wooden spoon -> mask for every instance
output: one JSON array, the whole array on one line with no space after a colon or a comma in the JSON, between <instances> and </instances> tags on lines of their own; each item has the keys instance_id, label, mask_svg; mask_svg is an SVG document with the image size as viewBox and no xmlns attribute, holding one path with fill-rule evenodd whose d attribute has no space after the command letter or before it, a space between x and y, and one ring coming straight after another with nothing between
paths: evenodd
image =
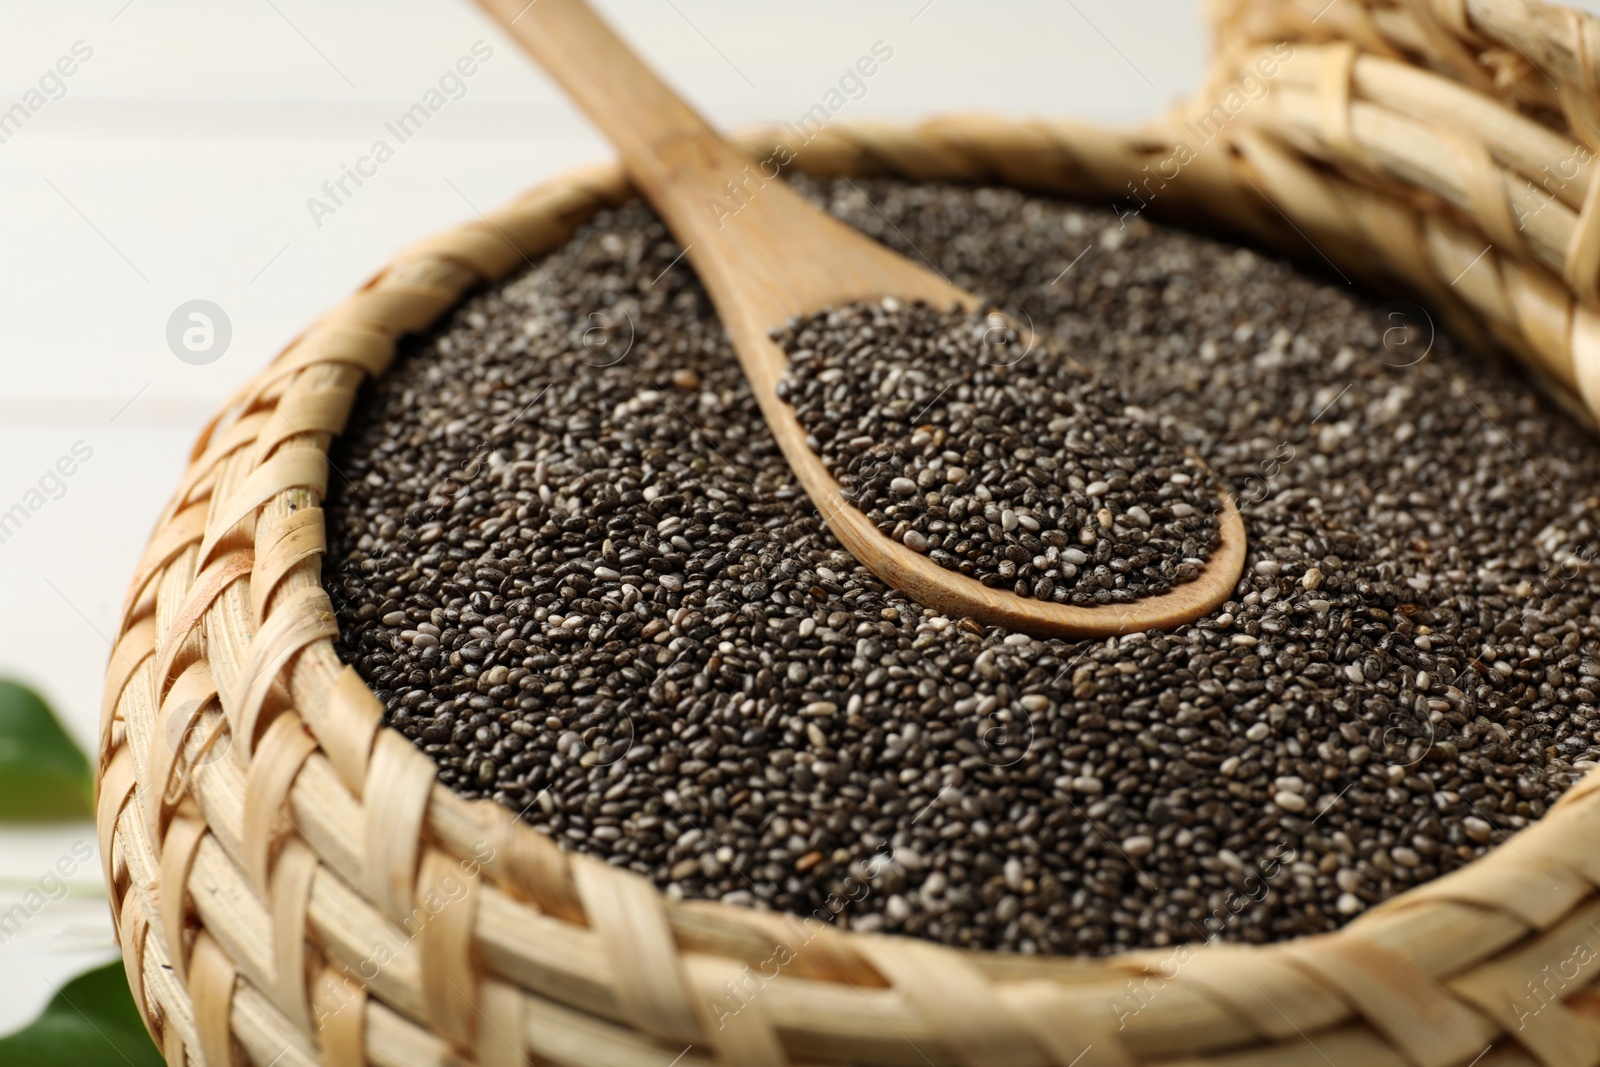
<instances>
[{"instance_id":1,"label":"wooden spoon","mask_svg":"<svg viewBox=\"0 0 1600 1067\"><path fill-rule=\"evenodd\" d=\"M1167 592L1128 603L1081 607L1017 596L943 567L881 533L864 513L847 503L835 478L811 450L793 409L775 394L788 358L768 334L803 312L894 296L905 302L920 300L939 308L978 309L980 300L821 211L725 141L628 48L583 0L479 0L556 80L616 146L633 182L679 240L720 315L760 409L794 474L842 545L882 580L928 608L1040 636L1103 636L1174 627L1207 614L1229 598L1242 573L1246 546L1242 520L1230 495L1222 490L1218 540L1199 576Z\"/></svg>"}]
</instances>

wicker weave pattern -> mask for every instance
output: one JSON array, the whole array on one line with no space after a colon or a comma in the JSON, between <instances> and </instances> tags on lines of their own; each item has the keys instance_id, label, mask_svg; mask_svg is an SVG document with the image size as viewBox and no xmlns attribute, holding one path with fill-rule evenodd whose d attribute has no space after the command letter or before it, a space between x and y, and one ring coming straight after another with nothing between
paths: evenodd
<instances>
[{"instance_id":1,"label":"wicker weave pattern","mask_svg":"<svg viewBox=\"0 0 1600 1067\"><path fill-rule=\"evenodd\" d=\"M1587 777L1547 817L1477 863L1371 910L1337 934L1258 949L1216 946L1089 961L974 954L705 903L670 903L641 878L559 849L493 803L466 801L436 783L432 762L381 723L377 698L334 654L332 608L320 586L327 443L344 424L360 382L388 366L397 336L426 327L472 288L560 245L580 223L632 194L613 166L558 178L495 215L413 247L289 347L208 426L136 572L107 674L97 824L134 995L171 1063L349 1067L460 1064L774 1065L824 1063L1119 1067L1136 1064L1588 1065L1600 1063L1600 998L1588 990L1600 963L1600 775ZM1598 24L1516 1L1375 4L1305 2L1221 4L1227 47L1201 103L1133 136L1064 123L971 119L825 130L800 155L812 174L895 174L921 180L991 181L1091 198L1155 192L1150 211L1215 221L1390 287L1402 282L1443 308L1456 330L1515 350L1573 401L1600 399L1600 338L1593 315L1597 167L1538 211L1536 227L1515 225L1519 181L1575 147L1494 101L1586 120L1599 111L1589 57L1600 54ZM1148 176L1261 47L1296 42L1273 86L1157 190ZM1565 94L1510 57L1538 58Z\"/></svg>"},{"instance_id":2,"label":"wicker weave pattern","mask_svg":"<svg viewBox=\"0 0 1600 1067\"><path fill-rule=\"evenodd\" d=\"M1196 97L1190 114L1212 106L1229 85L1287 40L1294 50L1268 95L1239 113L1239 125L1267 136L1263 144L1241 129L1229 133L1252 169L1275 170L1285 148L1354 179L1353 186L1329 180L1297 189L1289 203L1270 197L1291 215L1308 208L1317 228L1305 231L1334 259L1374 259L1438 304L1466 303L1490 335L1568 393L1577 394L1591 418L1600 410L1600 328L1595 309L1600 302L1600 140L1600 21L1581 13L1527 0L1456 0L1392 3L1298 0L1219 0L1217 7L1221 48L1206 92Z\"/></svg>"}]
</instances>

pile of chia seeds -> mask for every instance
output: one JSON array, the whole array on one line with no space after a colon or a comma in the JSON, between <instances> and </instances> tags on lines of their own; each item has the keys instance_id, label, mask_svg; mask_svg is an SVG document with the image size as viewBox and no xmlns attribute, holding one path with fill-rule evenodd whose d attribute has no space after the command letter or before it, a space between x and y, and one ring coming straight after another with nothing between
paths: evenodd
<instances>
[{"instance_id":1,"label":"pile of chia seeds","mask_svg":"<svg viewBox=\"0 0 1600 1067\"><path fill-rule=\"evenodd\" d=\"M909 934L961 946L1089 955L1212 937L1252 943L1331 929L1382 899L1462 865L1536 818L1595 759L1600 576L1590 565L1600 468L1595 442L1503 366L1463 355L1414 308L1388 309L1254 253L1109 212L1007 191L844 181L802 187L837 216L988 299L1121 390L1136 417L1201 457L1240 498L1251 544L1235 598L1196 625L1102 641L1039 640L928 612L879 583L836 544L796 486L760 418L706 297L665 229L640 205L608 213L534 268L469 299L366 392L334 455L326 581L341 621L340 653L376 688L392 724L438 762L441 780L468 796L495 798L562 843L650 876L669 894L821 916L849 929Z\"/></svg>"},{"instance_id":2,"label":"pile of chia seeds","mask_svg":"<svg viewBox=\"0 0 1600 1067\"><path fill-rule=\"evenodd\" d=\"M888 535L942 566L1024 597L1083 605L1125 603L1165 591L1197 576L1216 540L1218 497L1203 465L1163 438L1152 414L1130 407L1110 380L1097 380L1047 345L1024 342L1002 316L948 312L891 300L818 312L777 336L791 363L778 394L793 405L811 447L840 482L842 495Z\"/></svg>"}]
</instances>

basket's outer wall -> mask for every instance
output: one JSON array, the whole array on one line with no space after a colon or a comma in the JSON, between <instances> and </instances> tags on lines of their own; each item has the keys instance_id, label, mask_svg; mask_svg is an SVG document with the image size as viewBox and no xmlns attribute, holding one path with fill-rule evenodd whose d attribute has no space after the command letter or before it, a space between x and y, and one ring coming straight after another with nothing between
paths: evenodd
<instances>
[{"instance_id":1,"label":"basket's outer wall","mask_svg":"<svg viewBox=\"0 0 1600 1067\"><path fill-rule=\"evenodd\" d=\"M134 575L108 671L99 759L97 827L132 992L171 1063L281 1065L614 1064L644 1067L821 1063L1052 1067L1146 1064L1579 1065L1600 1063L1600 1000L1589 988L1600 968L1600 776L1585 777L1547 816L1474 864L1370 910L1335 934L1264 947L1184 947L1095 961L960 952L912 940L844 934L833 926L706 903L669 902L641 877L565 852L493 803L465 801L436 782L432 762L381 722L379 701L333 651L334 611L320 584L328 442L344 425L360 383L389 364L399 335L426 328L468 291L560 245L583 220L631 195L618 169L609 166L558 178L495 215L413 247L291 345L207 427ZM1129 135L1060 122L955 117L919 125L829 127L804 146L797 164L807 172L1004 183L1214 224L1386 287L1420 293L1459 332L1515 351L1576 407L1600 397L1600 343L1591 309L1600 250L1600 168L1585 161L1582 180L1554 191L1535 225L1504 224L1522 180L1573 155L1571 134L1600 111L1593 85L1600 30L1594 21L1515 1L1375 4L1273 1L1217 4L1225 46L1198 101L1152 129ZM1259 50L1292 41L1267 84L1202 141L1192 132ZM1401 143L1422 130L1446 159ZM765 157L777 135L752 134L743 143ZM1546 118L1537 127L1496 99Z\"/></svg>"}]
</instances>

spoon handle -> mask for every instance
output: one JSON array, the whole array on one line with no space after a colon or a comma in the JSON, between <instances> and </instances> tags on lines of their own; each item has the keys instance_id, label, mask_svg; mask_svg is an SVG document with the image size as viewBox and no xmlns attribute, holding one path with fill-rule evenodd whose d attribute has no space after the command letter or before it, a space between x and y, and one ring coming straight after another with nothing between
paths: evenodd
<instances>
[{"instance_id":1,"label":"spoon handle","mask_svg":"<svg viewBox=\"0 0 1600 1067\"><path fill-rule=\"evenodd\" d=\"M583 0L478 0L558 82L617 147L630 178L672 231L713 299L759 397L775 383L784 361L753 359L750 347L794 314L869 296L893 294L945 306L975 302L933 272L916 267L810 204L778 177L778 166L793 157L778 154L759 163L730 145L644 63Z\"/></svg>"},{"instance_id":2,"label":"spoon handle","mask_svg":"<svg viewBox=\"0 0 1600 1067\"><path fill-rule=\"evenodd\" d=\"M688 216L709 213L705 200L717 198L721 182L738 174L751 161L727 145L710 125L617 36L614 30L583 0L479 0L559 84L616 147L629 174L647 200L661 212L675 234L700 234L705 220Z\"/></svg>"}]
</instances>

